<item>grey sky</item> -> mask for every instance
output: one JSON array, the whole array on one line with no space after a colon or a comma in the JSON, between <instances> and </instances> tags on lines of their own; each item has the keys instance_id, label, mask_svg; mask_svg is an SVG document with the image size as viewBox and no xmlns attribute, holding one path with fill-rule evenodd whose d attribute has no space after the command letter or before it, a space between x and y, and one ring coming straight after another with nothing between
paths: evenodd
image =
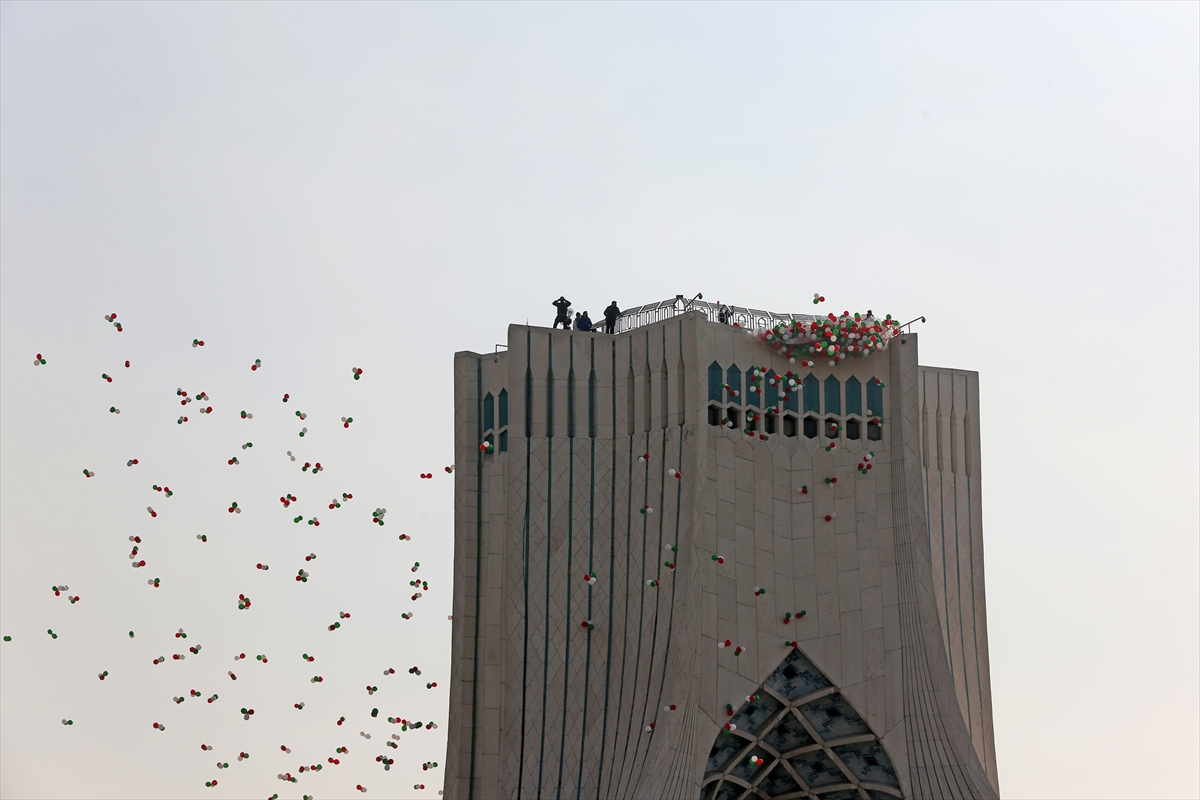
<instances>
[{"instance_id":1,"label":"grey sky","mask_svg":"<svg viewBox=\"0 0 1200 800\"><path fill-rule=\"evenodd\" d=\"M1197 529L1197 312L1200 230L1200 4L89 4L0 2L0 629L0 785L3 797L346 796L356 782L383 796L435 796L442 775L419 764L444 758L444 730L405 734L396 751L383 746L391 727L366 713L444 721L449 661L452 352L491 349L512 322L549 325L559 293L596 316L611 299L632 306L686 293L779 311L810 311L813 291L827 295L830 308L922 315L923 363L980 370L989 623L997 749L1002 789L1010 797L1188 797L1200 794L1200 637ZM324 759L343 744L352 751L342 765L286 786L274 774ZM213 395L212 419L179 409L176 386ZM294 525L276 498L289 490L323 526ZM330 465L315 479L286 460L286 449ZM150 566L129 570L127 536L138 534ZM413 560L432 591L410 602ZM73 606L48 590L61 581L85 599ZM204 652L178 665L169 656L196 642ZM342 609L354 615L336 634L324 630ZM333 512L324 503L345 490L356 499ZM193 688L220 701L170 701ZM389 508L385 528L368 524L375 506ZM153 482L179 488L169 501L148 489ZM249 613L230 605L240 591L255 600ZM248 702L262 709L250 723L234 712ZM126 326L119 335L102 317L115 310ZM387 774L373 759L383 752L397 759Z\"/></svg>"}]
</instances>

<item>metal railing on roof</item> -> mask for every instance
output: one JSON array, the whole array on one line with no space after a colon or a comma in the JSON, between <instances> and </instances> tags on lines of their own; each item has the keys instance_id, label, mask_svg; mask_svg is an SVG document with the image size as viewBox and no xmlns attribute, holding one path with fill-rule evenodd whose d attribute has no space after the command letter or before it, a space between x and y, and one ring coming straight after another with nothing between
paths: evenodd
<instances>
[{"instance_id":1,"label":"metal railing on roof","mask_svg":"<svg viewBox=\"0 0 1200 800\"><path fill-rule=\"evenodd\" d=\"M699 300L689 300L682 296L676 298L625 310L617 320L616 332L620 333L690 312L703 313L710 322L721 323L721 305ZM773 327L778 324L794 321L809 323L818 318L810 314L786 314L730 305L724 305L727 315L725 323L752 330Z\"/></svg>"}]
</instances>

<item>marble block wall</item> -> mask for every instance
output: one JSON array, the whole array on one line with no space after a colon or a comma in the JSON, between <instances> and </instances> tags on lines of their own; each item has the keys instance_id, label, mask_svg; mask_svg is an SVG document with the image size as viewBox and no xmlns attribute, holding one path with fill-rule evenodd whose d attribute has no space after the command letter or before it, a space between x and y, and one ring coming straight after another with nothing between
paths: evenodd
<instances>
[{"instance_id":1,"label":"marble block wall","mask_svg":"<svg viewBox=\"0 0 1200 800\"><path fill-rule=\"evenodd\" d=\"M998 789L992 733L983 576L976 374L918 367L916 334L866 358L801 370L739 330L685 314L614 336L511 325L507 352L455 354L455 587L446 796L466 798L780 798L995 797ZM754 367L813 375L822 383L815 407L796 402L796 427L762 437L710 422L763 404L742 377L737 398L713 389L713 363L725 379ZM884 383L881 437L869 440L865 417L848 413L851 380ZM844 426L831 440L824 425L832 418ZM857 466L870 450L875 454L865 475ZM845 423L859 418L858 440Z\"/></svg>"}]
</instances>

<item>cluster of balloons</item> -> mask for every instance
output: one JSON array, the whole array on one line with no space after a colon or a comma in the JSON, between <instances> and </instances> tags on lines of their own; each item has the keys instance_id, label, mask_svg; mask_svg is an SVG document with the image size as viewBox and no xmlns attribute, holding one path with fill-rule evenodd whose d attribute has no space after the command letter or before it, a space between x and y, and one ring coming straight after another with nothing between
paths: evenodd
<instances>
[{"instance_id":1,"label":"cluster of balloons","mask_svg":"<svg viewBox=\"0 0 1200 800\"><path fill-rule=\"evenodd\" d=\"M828 358L831 366L851 357L860 358L887 347L889 341L900 333L900 324L888 314L880 320L870 313L864 314L845 311L839 316L831 313L807 323L796 319L781 323L753 334L762 342L795 363L797 358L804 359L811 368L813 358Z\"/></svg>"}]
</instances>

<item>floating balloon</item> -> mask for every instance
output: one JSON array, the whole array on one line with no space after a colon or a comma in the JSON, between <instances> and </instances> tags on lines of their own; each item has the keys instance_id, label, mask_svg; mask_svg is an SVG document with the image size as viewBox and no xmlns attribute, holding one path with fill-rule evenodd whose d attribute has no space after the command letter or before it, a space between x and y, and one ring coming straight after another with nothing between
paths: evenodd
<instances>
[{"instance_id":1,"label":"floating balloon","mask_svg":"<svg viewBox=\"0 0 1200 800\"><path fill-rule=\"evenodd\" d=\"M47 362L40 352L35 356L34 365L36 366L45 365Z\"/></svg>"}]
</instances>

